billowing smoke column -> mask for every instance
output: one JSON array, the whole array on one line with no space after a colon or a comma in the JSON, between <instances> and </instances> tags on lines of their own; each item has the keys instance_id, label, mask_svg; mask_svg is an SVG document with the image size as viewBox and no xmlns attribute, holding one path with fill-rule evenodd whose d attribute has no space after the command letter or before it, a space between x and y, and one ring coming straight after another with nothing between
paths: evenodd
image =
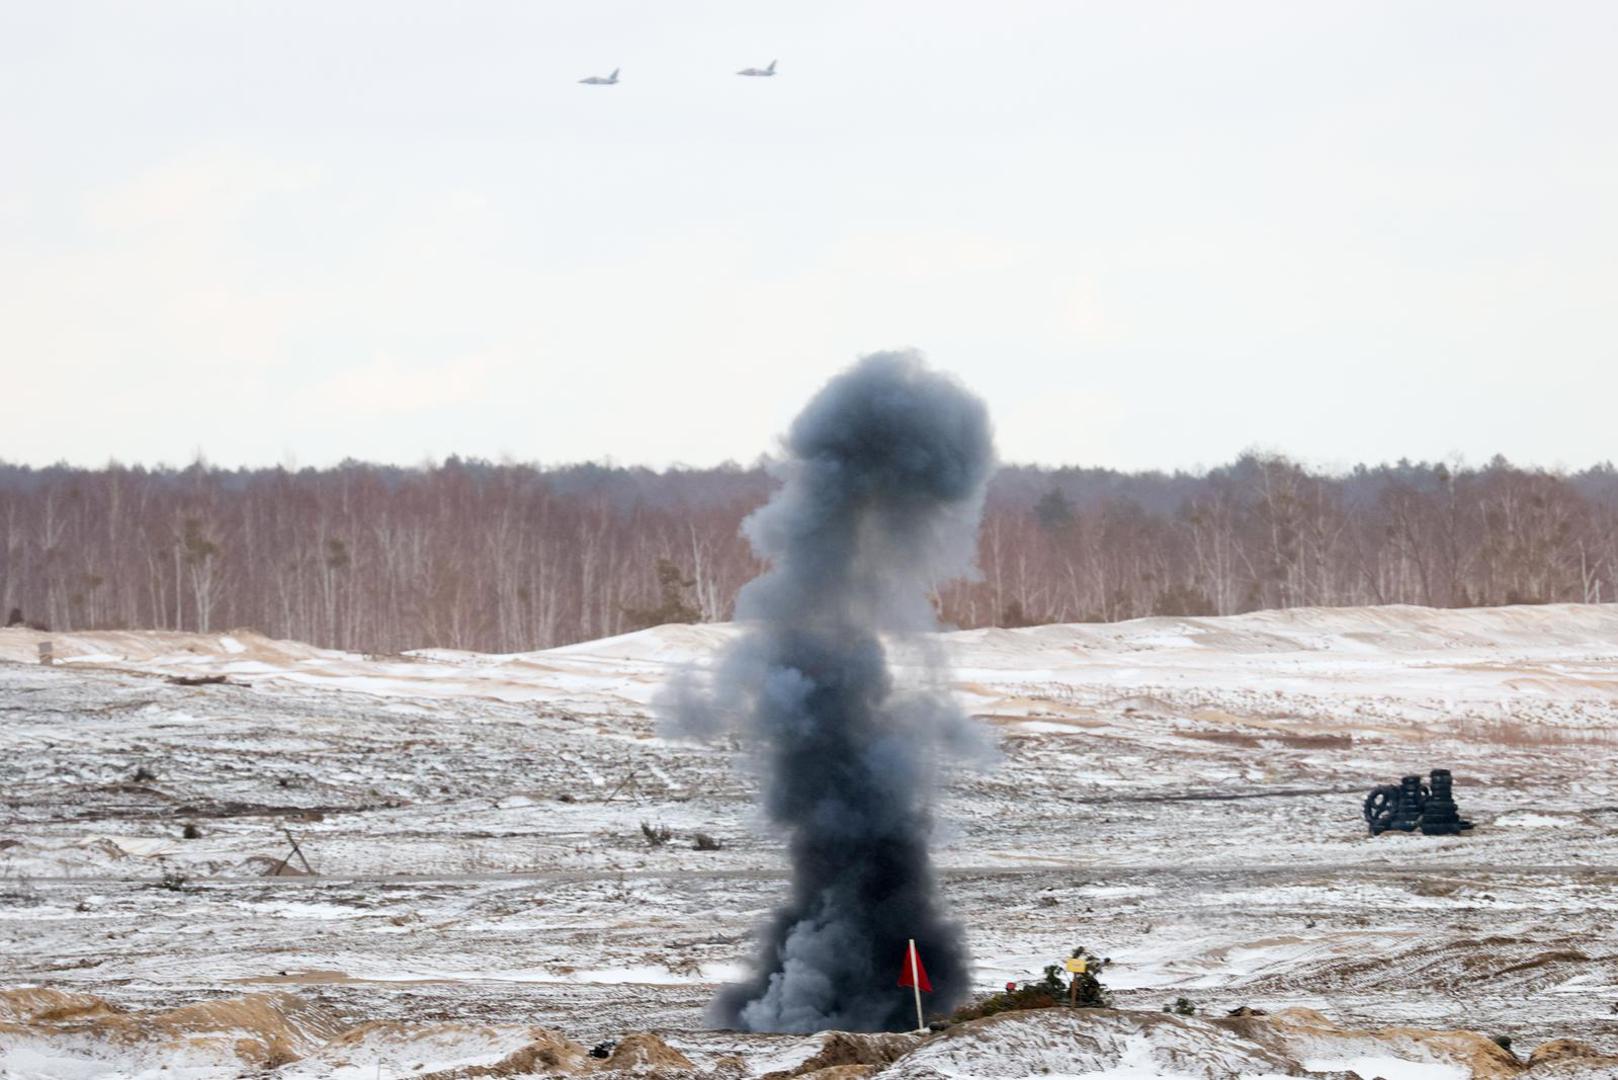
<instances>
[{"instance_id":1,"label":"billowing smoke column","mask_svg":"<svg viewBox=\"0 0 1618 1080\"><path fill-rule=\"evenodd\" d=\"M873 353L823 387L788 432L782 489L744 524L746 535L770 569L740 592L736 614L746 631L717 664L706 694L679 687L670 700L686 732L738 726L760 755L764 811L787 834L792 868L791 898L762 931L762 948L751 980L723 988L709 1016L719 1026L759 1031L896 1030L915 1026L914 998L896 985L909 938L914 938L933 987L929 1007L945 1011L965 998L968 976L963 934L942 912L929 857L930 804L940 760L982 751L986 745L947 691L940 654L913 632L936 627L930 596L935 585L969 570L993 455L986 407L952 380L926 369L916 353ZM889 665L884 640L904 654L907 678L901 683Z\"/></svg>"}]
</instances>

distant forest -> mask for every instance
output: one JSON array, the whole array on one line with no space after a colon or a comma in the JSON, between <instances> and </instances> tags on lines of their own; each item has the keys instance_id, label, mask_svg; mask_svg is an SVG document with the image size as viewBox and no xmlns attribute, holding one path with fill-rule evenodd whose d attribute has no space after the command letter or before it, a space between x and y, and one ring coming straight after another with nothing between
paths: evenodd
<instances>
[{"instance_id":1,"label":"distant forest","mask_svg":"<svg viewBox=\"0 0 1618 1080\"><path fill-rule=\"evenodd\" d=\"M769 495L773 482L763 468L647 470L590 465L546 468L451 459L436 467L407 468L348 463L329 469L29 468L0 464L0 612L57 629L154 628L212 631L235 628L373 653L428 646L517 652L605 636L665 622L727 619L738 589L762 569L737 531L742 519ZM1221 614L1309 605L1414 604L1449 607L1618 599L1618 473L1610 464L1574 474L1519 468L1499 459L1476 469L1404 462L1326 475L1279 457L1251 454L1203 474L1006 466L994 480L981 533L979 580L941 583L936 598L943 622L963 627Z\"/></svg>"}]
</instances>

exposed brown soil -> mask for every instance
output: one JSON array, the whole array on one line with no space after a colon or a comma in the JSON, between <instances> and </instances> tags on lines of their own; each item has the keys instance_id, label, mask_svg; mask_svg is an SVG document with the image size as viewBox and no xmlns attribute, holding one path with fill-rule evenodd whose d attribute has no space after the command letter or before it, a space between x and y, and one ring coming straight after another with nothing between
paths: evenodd
<instances>
[{"instance_id":1,"label":"exposed brown soil","mask_svg":"<svg viewBox=\"0 0 1618 1080\"><path fill-rule=\"evenodd\" d=\"M1279 732L1251 733L1223 731L1180 730L1174 733L1179 737L1255 749L1268 744L1301 749L1350 749L1353 745L1353 736L1346 734L1290 734Z\"/></svg>"},{"instance_id":2,"label":"exposed brown soil","mask_svg":"<svg viewBox=\"0 0 1618 1080\"><path fill-rule=\"evenodd\" d=\"M832 1032L827 1037L820 1050L793 1069L766 1074L761 1080L784 1080L789 1077L817 1076L824 1080L834 1080L833 1069L857 1067L867 1070L863 1075L891 1064L921 1041L921 1036L901 1034Z\"/></svg>"},{"instance_id":3,"label":"exposed brown soil","mask_svg":"<svg viewBox=\"0 0 1618 1080\"><path fill-rule=\"evenodd\" d=\"M120 1008L94 996L41 988L0 991L0 1032L19 1035L87 1037L121 1047L150 1042L160 1048L226 1046L245 1066L271 1068L294 1061L338 1035L343 1026L334 1014L294 995L275 991L194 1003L159 1013L138 1013Z\"/></svg>"},{"instance_id":4,"label":"exposed brown soil","mask_svg":"<svg viewBox=\"0 0 1618 1080\"><path fill-rule=\"evenodd\" d=\"M686 1056L668 1045L658 1036L647 1033L631 1034L619 1041L601 1069L653 1074L690 1073L697 1069Z\"/></svg>"},{"instance_id":5,"label":"exposed brown soil","mask_svg":"<svg viewBox=\"0 0 1618 1080\"><path fill-rule=\"evenodd\" d=\"M164 1011L133 1011L95 996L45 988L0 991L0 1035L82 1045L87 1038L156 1062L177 1051L201 1051L251 1069L273 1069L309 1058L330 1066L351 1066L369 1059L378 1046L442 1053L463 1041L474 1046L520 1043L495 1062L421 1072L423 1080L448 1080L535 1075L631 1075L649 1080L691 1076L730 1077L745 1071L742 1059L726 1055L705 1069L655 1033L625 1035L605 1060L591 1059L582 1045L550 1029L445 1022L427 1024L387 1020L348 1025L330 1010L290 993L272 992L203 1001ZM762 1080L863 1080L904 1064L915 1051L922 1057L1016 1054L1023 1041L1071 1046L1074 1053L1105 1060L1120 1039L1147 1036L1163 1059L1193 1073L1222 1060L1285 1075L1305 1075L1300 1062L1309 1058L1383 1055L1462 1065L1475 1080L1607 1080L1618 1075L1618 1059L1572 1038L1547 1041L1523 1061L1480 1033L1399 1027L1360 1029L1344 1027L1313 1010L1296 1008L1202 1020L1150 1012L1106 1009L1014 1011L962 1023L935 1035L826 1033L818 1050L796 1067L763 1075ZM926 1060L914 1062L927 1074Z\"/></svg>"},{"instance_id":6,"label":"exposed brown soil","mask_svg":"<svg viewBox=\"0 0 1618 1080\"><path fill-rule=\"evenodd\" d=\"M1525 1067L1512 1053L1480 1033L1467 1031L1436 1031L1406 1027L1391 1027L1369 1030L1344 1028L1313 1009L1287 1008L1266 1016L1244 1016L1217 1018L1213 1023L1286 1055L1300 1057L1320 1054L1323 1047L1340 1047L1346 1050L1375 1046L1383 1053L1408 1054L1418 1059L1431 1056L1461 1064L1470 1070L1473 1080L1508 1080L1519 1075Z\"/></svg>"},{"instance_id":7,"label":"exposed brown soil","mask_svg":"<svg viewBox=\"0 0 1618 1080\"><path fill-rule=\"evenodd\" d=\"M422 1080L467 1080L478 1077L502 1077L562 1074L573 1071L574 1067L560 1056L554 1046L545 1041L535 1041L491 1065L464 1067L419 1074Z\"/></svg>"}]
</instances>

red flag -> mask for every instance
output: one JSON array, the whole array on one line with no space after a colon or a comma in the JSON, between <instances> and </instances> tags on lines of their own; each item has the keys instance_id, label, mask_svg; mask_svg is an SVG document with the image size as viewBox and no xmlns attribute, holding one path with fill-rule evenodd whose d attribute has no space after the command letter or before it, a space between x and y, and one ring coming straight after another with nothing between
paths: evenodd
<instances>
[{"instance_id":1,"label":"red flag","mask_svg":"<svg viewBox=\"0 0 1618 1080\"><path fill-rule=\"evenodd\" d=\"M912 941L907 947L907 953L898 983L899 987L910 987L918 985L921 990L932 992L933 988L928 978L926 971L919 958L919 952Z\"/></svg>"}]
</instances>

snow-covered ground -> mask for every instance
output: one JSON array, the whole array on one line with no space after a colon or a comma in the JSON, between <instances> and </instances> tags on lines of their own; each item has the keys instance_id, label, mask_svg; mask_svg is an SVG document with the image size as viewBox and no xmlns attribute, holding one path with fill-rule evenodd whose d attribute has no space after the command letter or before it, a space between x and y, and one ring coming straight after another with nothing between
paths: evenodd
<instances>
[{"instance_id":1,"label":"snow-covered ground","mask_svg":"<svg viewBox=\"0 0 1618 1080\"><path fill-rule=\"evenodd\" d=\"M493 656L434 650L400 656L352 655L250 634L0 632L0 987L40 986L149 1010L255 992L289 992L346 1031L364 1021L405 1024L376 1045L429 1040L428 1025L488 1025L490 1062L537 1024L584 1043L655 1028L698 1067L735 1051L755 1062L812 1051L702 1031L702 1005L749 954L750 931L785 887L780 844L758 821L746 756L731 745L695 745L659 737L649 702L671 670L704 661L732 628L676 626L539 653ZM1113 960L1102 977L1125 1007L1154 1009L1182 995L1218 1016L1235 1006L1315 1008L1343 1024L1475 1029L1528 1046L1569 1035L1618 1051L1618 604L1456 611L1398 608L1305 611L941 634L964 702L998 733L999 761L954 772L940 799L937 853L948 895L968 928L982 987L1033 976L1080 944ZM1359 806L1368 787L1436 767L1452 768L1462 812L1479 826L1462 838L1366 837ZM18 1041L0 1007L0 1072L67 1075L61 1044ZM357 1076L395 1068L365 1034L342 1052ZM290 851L290 830L319 875L264 877ZM178 686L168 676L228 675L228 685ZM1378 1057L1363 1049L1316 1054L1317 1064ZM673 830L669 844L649 846L641 823ZM37 641L49 637L59 663L37 665ZM699 831L723 842L718 852L692 848Z\"/></svg>"}]
</instances>

